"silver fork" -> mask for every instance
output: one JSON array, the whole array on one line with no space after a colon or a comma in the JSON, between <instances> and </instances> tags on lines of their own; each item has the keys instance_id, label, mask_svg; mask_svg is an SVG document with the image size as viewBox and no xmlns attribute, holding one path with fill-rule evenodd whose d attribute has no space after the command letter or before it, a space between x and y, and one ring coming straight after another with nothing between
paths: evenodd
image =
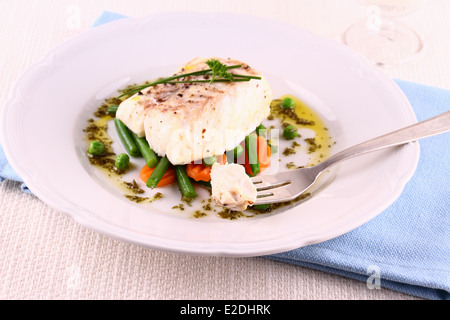
<instances>
[{"instance_id":1,"label":"silver fork","mask_svg":"<svg viewBox=\"0 0 450 320\"><path fill-rule=\"evenodd\" d=\"M340 162L363 154L389 147L396 146L434 135L450 131L450 111L429 119L372 139L344 150L332 156L315 166L281 172L273 175L263 175L250 178L257 189L257 199L255 205L275 203L289 201L293 200L308 192L318 179L326 170Z\"/></svg>"}]
</instances>

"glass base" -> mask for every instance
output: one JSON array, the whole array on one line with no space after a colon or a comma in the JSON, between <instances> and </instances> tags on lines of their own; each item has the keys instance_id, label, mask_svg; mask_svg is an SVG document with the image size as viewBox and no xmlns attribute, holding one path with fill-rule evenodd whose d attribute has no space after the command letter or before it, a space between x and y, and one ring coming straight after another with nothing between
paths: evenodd
<instances>
[{"instance_id":1,"label":"glass base","mask_svg":"<svg viewBox=\"0 0 450 320\"><path fill-rule=\"evenodd\" d=\"M359 52L375 65L382 66L396 66L412 60L417 57L424 47L422 39L416 32L400 22L394 21L385 21L378 27L369 26L366 21L361 21L349 27L344 33L342 37L342 42L348 46Z\"/></svg>"}]
</instances>

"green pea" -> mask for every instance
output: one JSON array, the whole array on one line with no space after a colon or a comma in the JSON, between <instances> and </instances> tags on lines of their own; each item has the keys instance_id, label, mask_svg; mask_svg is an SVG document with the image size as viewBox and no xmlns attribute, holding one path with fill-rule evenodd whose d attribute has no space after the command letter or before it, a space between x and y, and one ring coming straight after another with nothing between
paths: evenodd
<instances>
[{"instance_id":1,"label":"green pea","mask_svg":"<svg viewBox=\"0 0 450 320\"><path fill-rule=\"evenodd\" d=\"M92 141L89 146L88 153L92 155L101 155L104 153L105 149L105 145L100 141Z\"/></svg>"},{"instance_id":2,"label":"green pea","mask_svg":"<svg viewBox=\"0 0 450 320\"><path fill-rule=\"evenodd\" d=\"M281 103L281 106L286 109L294 108L295 104L295 102L292 98L288 97L287 97L283 99Z\"/></svg>"},{"instance_id":3,"label":"green pea","mask_svg":"<svg viewBox=\"0 0 450 320\"><path fill-rule=\"evenodd\" d=\"M288 139L289 140L296 138L298 136L297 127L296 129L293 125L289 125L284 129L283 134L284 138Z\"/></svg>"},{"instance_id":4,"label":"green pea","mask_svg":"<svg viewBox=\"0 0 450 320\"><path fill-rule=\"evenodd\" d=\"M203 164L206 166L212 166L216 161L217 163L217 158L215 156L211 156L203 159Z\"/></svg>"},{"instance_id":5,"label":"green pea","mask_svg":"<svg viewBox=\"0 0 450 320\"><path fill-rule=\"evenodd\" d=\"M115 166L119 169L123 170L127 168L128 168L130 162L130 158L128 155L128 154L123 153L118 155L117 156L115 160Z\"/></svg>"}]
</instances>

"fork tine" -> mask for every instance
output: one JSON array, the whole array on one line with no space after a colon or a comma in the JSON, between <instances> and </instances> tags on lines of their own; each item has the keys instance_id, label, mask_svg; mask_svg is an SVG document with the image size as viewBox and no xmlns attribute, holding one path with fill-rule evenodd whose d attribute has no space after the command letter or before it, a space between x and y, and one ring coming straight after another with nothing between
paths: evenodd
<instances>
[{"instance_id":1,"label":"fork tine","mask_svg":"<svg viewBox=\"0 0 450 320\"><path fill-rule=\"evenodd\" d=\"M282 172L275 175L262 175L251 178L257 192L257 199L255 204L264 204L275 203L290 200L295 194L294 182L292 179L293 177L291 172Z\"/></svg>"},{"instance_id":2,"label":"fork tine","mask_svg":"<svg viewBox=\"0 0 450 320\"><path fill-rule=\"evenodd\" d=\"M257 199L255 204L267 204L288 201L295 199L308 191L308 190L315 182L317 178L317 169L313 169L314 167L306 168L277 172L276 174L264 175L264 174L251 178L257 192Z\"/></svg>"},{"instance_id":3,"label":"fork tine","mask_svg":"<svg viewBox=\"0 0 450 320\"><path fill-rule=\"evenodd\" d=\"M253 184L255 185L262 184L266 184L266 185L278 183L281 181L291 180L290 179L290 177L286 176L282 176L281 173L277 175L263 175L257 176L250 178Z\"/></svg>"},{"instance_id":4,"label":"fork tine","mask_svg":"<svg viewBox=\"0 0 450 320\"><path fill-rule=\"evenodd\" d=\"M272 189L267 192L259 192L257 193L256 202L253 204L264 204L277 203L291 200L296 197L292 194L292 193L285 189L286 185L285 186Z\"/></svg>"},{"instance_id":5,"label":"fork tine","mask_svg":"<svg viewBox=\"0 0 450 320\"><path fill-rule=\"evenodd\" d=\"M257 179L251 179L253 184L259 184L263 182L262 179L261 180L258 176Z\"/></svg>"},{"instance_id":6,"label":"fork tine","mask_svg":"<svg viewBox=\"0 0 450 320\"><path fill-rule=\"evenodd\" d=\"M286 181L285 181L268 185L266 185L259 187L257 186L256 190L259 192L259 191L263 191L272 189L284 186L291 184L291 182L292 181L288 180Z\"/></svg>"},{"instance_id":7,"label":"fork tine","mask_svg":"<svg viewBox=\"0 0 450 320\"><path fill-rule=\"evenodd\" d=\"M269 197L274 196L274 193L270 192L268 193L258 193L257 195L257 199L261 198L265 198Z\"/></svg>"},{"instance_id":8,"label":"fork tine","mask_svg":"<svg viewBox=\"0 0 450 320\"><path fill-rule=\"evenodd\" d=\"M257 197L256 202L254 203L255 205L262 204L278 203L283 201L285 200L281 199L280 198L277 194L273 193L266 193L262 194L258 194Z\"/></svg>"},{"instance_id":9,"label":"fork tine","mask_svg":"<svg viewBox=\"0 0 450 320\"><path fill-rule=\"evenodd\" d=\"M264 204L269 203L280 202L280 195L282 200L291 193L286 189L291 185L292 181L288 179L282 180L283 181L276 180L276 177L270 176L261 176L260 179L254 179L253 178L257 193L257 198L256 203Z\"/></svg>"}]
</instances>

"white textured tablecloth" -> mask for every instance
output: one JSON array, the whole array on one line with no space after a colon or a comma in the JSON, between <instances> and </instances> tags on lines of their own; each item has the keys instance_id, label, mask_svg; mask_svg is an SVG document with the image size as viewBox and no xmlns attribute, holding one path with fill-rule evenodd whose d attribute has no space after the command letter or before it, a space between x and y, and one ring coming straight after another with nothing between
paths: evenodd
<instances>
[{"instance_id":1,"label":"white textured tablecloth","mask_svg":"<svg viewBox=\"0 0 450 320\"><path fill-rule=\"evenodd\" d=\"M369 289L366 283L305 268L260 258L233 258L188 256L147 249L106 237L79 225L63 214L52 209L34 196L21 191L18 183L7 181L0 184L0 299L419 299L386 289ZM0 0L0 60L1 64L0 91L0 105L3 106L9 91L17 78L29 65L38 60L52 47L67 39L88 29L102 11L109 10L133 17L139 17L154 13L171 11L230 12L249 14L289 23L307 29L320 36L336 39L349 24L364 17L365 9L352 0L226 0L222 1L204 0L126 0L72 0ZM420 11L402 19L422 34L426 44L426 51L417 61L395 68L384 70L392 77L450 89L450 43L447 38L450 33L450 0L429 0L427 6Z\"/></svg>"}]
</instances>

